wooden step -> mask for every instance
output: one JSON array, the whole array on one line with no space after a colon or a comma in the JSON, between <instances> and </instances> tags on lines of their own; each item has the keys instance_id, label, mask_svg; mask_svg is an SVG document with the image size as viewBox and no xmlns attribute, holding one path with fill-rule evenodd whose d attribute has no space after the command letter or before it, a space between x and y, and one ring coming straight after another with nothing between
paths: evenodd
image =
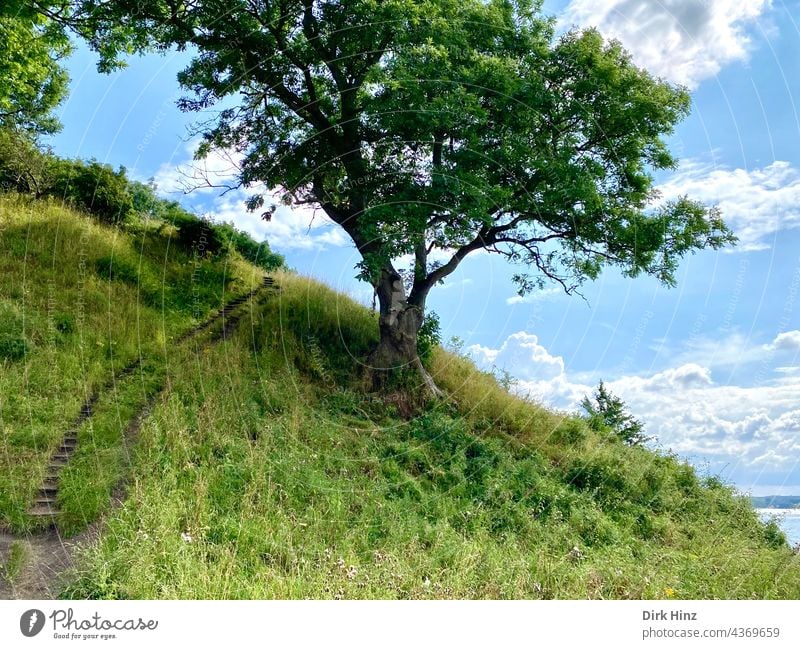
<instances>
[{"instance_id":1,"label":"wooden step","mask_svg":"<svg viewBox=\"0 0 800 649\"><path fill-rule=\"evenodd\" d=\"M28 511L28 515L34 517L55 517L60 515L61 513L59 510L46 505L40 506L35 506Z\"/></svg>"},{"instance_id":2,"label":"wooden step","mask_svg":"<svg viewBox=\"0 0 800 649\"><path fill-rule=\"evenodd\" d=\"M34 506L43 505L52 505L58 502L54 494L49 496L37 496L34 502Z\"/></svg>"}]
</instances>

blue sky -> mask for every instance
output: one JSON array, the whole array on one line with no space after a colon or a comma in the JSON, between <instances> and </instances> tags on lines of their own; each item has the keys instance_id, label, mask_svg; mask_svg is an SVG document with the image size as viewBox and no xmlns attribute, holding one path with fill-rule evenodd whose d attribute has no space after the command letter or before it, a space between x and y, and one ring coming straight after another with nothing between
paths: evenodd
<instances>
[{"instance_id":1,"label":"blue sky","mask_svg":"<svg viewBox=\"0 0 800 649\"><path fill-rule=\"evenodd\" d=\"M586 301L548 289L520 300L511 279L513 269L488 253L469 258L447 283L431 294L430 306L441 318L445 338L460 336L479 365L506 367L518 380L516 390L560 408L570 409L603 378L622 397L663 446L755 493L800 493L800 112L800 77L795 71L800 55L800 3L772 0L574 0L547 3L546 8L561 19L561 25L597 26L603 33L620 39L641 66L692 89L693 109L670 142L683 161L678 171L658 177L664 197L683 194L717 205L741 239L736 251L698 253L681 266L677 288L667 290L649 278L627 279L611 271L583 289ZM107 77L96 73L94 55L80 48L70 61L71 95L60 111L65 130L51 141L59 155L91 158L126 167L138 178L155 177L162 191L202 213L233 221L287 256L291 265L365 301L372 291L353 279L357 256L345 236L318 214L281 208L270 225L245 212L240 191L221 197L210 190L184 195L179 189L193 151L190 127L199 117L178 112L176 74L186 61L185 55L138 57L126 69ZM218 155L205 163L211 173L226 173L231 165Z\"/></svg>"}]
</instances>

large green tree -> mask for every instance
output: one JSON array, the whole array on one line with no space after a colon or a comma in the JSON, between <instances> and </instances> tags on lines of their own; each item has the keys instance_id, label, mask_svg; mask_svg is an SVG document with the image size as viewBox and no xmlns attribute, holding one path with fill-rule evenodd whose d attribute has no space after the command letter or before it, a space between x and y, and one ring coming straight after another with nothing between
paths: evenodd
<instances>
[{"instance_id":1,"label":"large green tree","mask_svg":"<svg viewBox=\"0 0 800 649\"><path fill-rule=\"evenodd\" d=\"M432 390L436 390L417 358L416 341L430 290L450 275L469 254L482 250L502 255L521 266L516 278L522 293L554 281L570 292L611 264L630 276L647 273L670 285L680 258L691 251L734 241L718 213L686 198L654 208L653 171L676 165L663 139L689 111L688 93L637 68L618 42L605 42L595 30L574 31L558 36L536 0L97 0L84 0L78 4L84 19L77 26L102 54L107 68L120 50L190 48L196 55L178 79L188 94L179 104L186 110L205 111L225 98L236 102L204 128L200 156L215 148L234 149L244 157L238 182L245 188L261 182L282 192L287 201L319 207L350 236L361 256L360 275L374 285L380 304L380 344L369 359L376 370L416 363ZM401 256L411 260L407 275L396 262ZM254 195L249 207L259 210L265 198Z\"/></svg>"},{"instance_id":2,"label":"large green tree","mask_svg":"<svg viewBox=\"0 0 800 649\"><path fill-rule=\"evenodd\" d=\"M68 76L61 62L71 53L71 45L62 19L72 14L67 0L60 1L38 2L31 0L4 0L0 5L0 127L16 130L23 130L32 134L51 133L60 129L60 124L53 114L53 110L66 96L68 85Z\"/></svg>"}]
</instances>

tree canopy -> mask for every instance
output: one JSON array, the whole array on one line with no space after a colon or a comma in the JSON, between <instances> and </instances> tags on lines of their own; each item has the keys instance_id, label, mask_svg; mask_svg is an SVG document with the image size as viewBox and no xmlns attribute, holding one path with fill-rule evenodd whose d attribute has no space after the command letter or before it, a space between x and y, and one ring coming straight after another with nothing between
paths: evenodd
<instances>
[{"instance_id":1,"label":"tree canopy","mask_svg":"<svg viewBox=\"0 0 800 649\"><path fill-rule=\"evenodd\" d=\"M80 0L75 25L103 55L103 67L112 67L121 52L145 49L191 49L196 55L178 78L187 95L179 103L184 110L203 111L224 102L216 120L202 124L201 156L218 147L243 156L238 184L281 191L286 201L320 208L349 235L362 256L360 275L375 286L381 305L381 331L387 359L409 356L430 289L451 274L468 254L483 250L502 255L521 266L515 278L522 293L554 281L570 292L610 264L630 276L646 273L671 286L679 260L691 250L720 247L735 240L717 212L687 198L656 206L653 172L676 166L664 139L689 111L689 94L637 67L618 42L607 42L593 29L555 35L553 21L541 14L541 2L533 0L199 0L187 3L173 0ZM410 271L402 277L395 259L411 258ZM263 194L249 200L251 210L267 205Z\"/></svg>"},{"instance_id":2,"label":"tree canopy","mask_svg":"<svg viewBox=\"0 0 800 649\"><path fill-rule=\"evenodd\" d=\"M53 2L37 4L20 0L7 0L0 9L0 120L0 127L26 130L34 134L58 131L61 125L51 112L66 96L69 77L60 62L71 53L71 44L62 22L53 18L70 15L68 2L62 2L60 6Z\"/></svg>"}]
</instances>

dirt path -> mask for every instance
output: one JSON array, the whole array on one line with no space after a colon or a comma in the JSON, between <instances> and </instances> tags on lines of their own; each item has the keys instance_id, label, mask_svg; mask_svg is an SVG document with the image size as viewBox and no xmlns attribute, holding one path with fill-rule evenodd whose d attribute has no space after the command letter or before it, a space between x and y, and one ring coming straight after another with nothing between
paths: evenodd
<instances>
[{"instance_id":1,"label":"dirt path","mask_svg":"<svg viewBox=\"0 0 800 649\"><path fill-rule=\"evenodd\" d=\"M62 587L61 576L72 567L75 548L91 541L93 530L92 528L68 540L62 538L55 527L42 532L24 536L18 536L0 531L0 554L4 559L9 556L13 545L17 546L24 562L16 576L10 582L5 574L0 574L0 599L52 599L58 597Z\"/></svg>"},{"instance_id":2,"label":"dirt path","mask_svg":"<svg viewBox=\"0 0 800 649\"><path fill-rule=\"evenodd\" d=\"M124 482L115 487L111 500L111 506L103 517L93 523L79 534L68 539L63 538L55 523L40 531L20 536L0 528L0 599L55 599L61 593L68 575L78 557L77 549L86 547L99 538L108 515L121 505L125 497L126 486ZM237 298L209 319L190 330L178 340L184 341L194 337L219 321L223 323L220 331L210 336L209 343L226 338L234 330L244 313L235 310L248 299L255 299L255 291L248 296ZM132 449L142 424L157 399L164 394L163 389L142 406L126 427L123 442L128 449ZM260 289L277 288L271 278L266 278ZM91 408L85 414L84 418L91 417Z\"/></svg>"}]
</instances>

